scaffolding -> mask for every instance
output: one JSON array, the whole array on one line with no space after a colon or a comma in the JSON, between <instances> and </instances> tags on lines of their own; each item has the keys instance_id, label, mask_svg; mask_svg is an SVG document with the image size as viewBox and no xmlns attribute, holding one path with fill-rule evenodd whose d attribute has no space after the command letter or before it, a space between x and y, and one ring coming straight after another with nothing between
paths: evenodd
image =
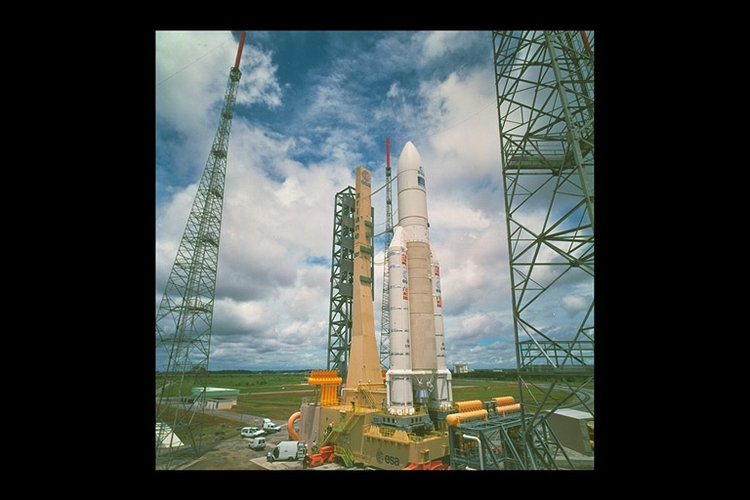
<instances>
[{"instance_id":1,"label":"scaffolding","mask_svg":"<svg viewBox=\"0 0 750 500\"><path fill-rule=\"evenodd\" d=\"M327 370L338 370L339 376L345 381L348 370L352 323L352 303L354 284L354 267L355 211L356 191L354 187L349 186L335 195L331 274L330 285L328 348L327 355ZM371 263L370 276L374 276L374 263Z\"/></svg>"},{"instance_id":2,"label":"scaffolding","mask_svg":"<svg viewBox=\"0 0 750 500\"><path fill-rule=\"evenodd\" d=\"M335 198L330 289L329 320L327 370L338 370L339 375L345 380L348 366L349 348L351 340L351 322L353 287L353 273L355 189L350 186L336 194Z\"/></svg>"},{"instance_id":3,"label":"scaffolding","mask_svg":"<svg viewBox=\"0 0 750 500\"><path fill-rule=\"evenodd\" d=\"M203 416L205 407L209 357L218 263L228 149L233 114L241 73L239 66L245 35L242 31L235 63L230 71L218 128L198 188L173 265L170 272L156 316L156 377L155 412L156 422L155 459L157 468L171 469L176 465L178 455L191 455L194 459L203 453ZM196 396L190 395L192 387L204 387Z\"/></svg>"},{"instance_id":4,"label":"scaffolding","mask_svg":"<svg viewBox=\"0 0 750 500\"><path fill-rule=\"evenodd\" d=\"M517 366L521 407L518 459L526 469L546 468L550 465L538 445L547 435L546 417L558 408L576 404L595 414L583 389L593 382L594 362L594 31L505 31L492 34L494 57L511 282ZM539 386L539 375L545 376L545 393L540 399L525 389ZM565 388L570 396L551 403L551 393L557 388Z\"/></svg>"}]
</instances>

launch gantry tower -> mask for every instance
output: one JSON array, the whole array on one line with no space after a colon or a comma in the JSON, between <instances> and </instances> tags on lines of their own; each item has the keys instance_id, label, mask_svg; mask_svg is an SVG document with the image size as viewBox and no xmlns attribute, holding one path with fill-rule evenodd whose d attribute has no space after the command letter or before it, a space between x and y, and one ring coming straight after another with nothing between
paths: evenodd
<instances>
[{"instance_id":1,"label":"launch gantry tower","mask_svg":"<svg viewBox=\"0 0 750 500\"><path fill-rule=\"evenodd\" d=\"M522 444L518 450L522 469L555 468L554 460L542 441L547 415L562 406L574 406L595 415L590 393L586 388L594 376L594 31L506 31L492 33L506 215L518 377L522 415ZM544 375L543 398L535 398L524 390L538 383L538 375ZM560 401L550 403L553 390L565 389L569 396ZM563 329L568 323L576 326Z\"/></svg>"},{"instance_id":2,"label":"launch gantry tower","mask_svg":"<svg viewBox=\"0 0 750 500\"><path fill-rule=\"evenodd\" d=\"M339 376L346 380L349 366L350 349L352 338L352 314L354 283L354 268L356 231L357 223L355 211L357 200L355 187L349 186L335 195L330 287L328 344L327 353L327 370L337 370ZM368 239L373 237L373 223L367 220L366 228ZM374 275L374 264L371 260L370 277ZM370 216L374 219L374 213Z\"/></svg>"},{"instance_id":3,"label":"launch gantry tower","mask_svg":"<svg viewBox=\"0 0 750 500\"><path fill-rule=\"evenodd\" d=\"M342 379L346 377L349 359L349 347L351 342L354 257L355 197L355 190L351 185L336 194L334 206L332 257L330 284L329 321L327 360L327 370L337 370Z\"/></svg>"},{"instance_id":4,"label":"launch gantry tower","mask_svg":"<svg viewBox=\"0 0 750 500\"><path fill-rule=\"evenodd\" d=\"M393 235L393 221L392 198L390 157L390 139L386 138L386 171L385 176L386 200L386 204L384 252L384 266L382 296L381 319L380 354L381 368L388 369L390 362L390 302L389 297L390 275L388 264L388 249L391 243Z\"/></svg>"},{"instance_id":5,"label":"launch gantry tower","mask_svg":"<svg viewBox=\"0 0 750 500\"><path fill-rule=\"evenodd\" d=\"M206 385L215 294L228 147L234 107L241 73L238 67L246 34L242 31L235 63L230 71L218 128L198 188L179 247L165 287L162 299L156 315L156 435L155 452L157 468L172 468L177 453L186 445L185 451L200 457L202 444L202 426L206 400Z\"/></svg>"}]
</instances>

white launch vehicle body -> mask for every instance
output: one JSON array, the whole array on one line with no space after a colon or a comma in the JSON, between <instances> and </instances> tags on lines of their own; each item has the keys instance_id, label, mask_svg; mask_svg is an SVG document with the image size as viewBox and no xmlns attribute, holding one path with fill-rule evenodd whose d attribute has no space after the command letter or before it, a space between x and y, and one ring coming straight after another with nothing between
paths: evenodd
<instances>
[{"instance_id":1,"label":"white launch vehicle body","mask_svg":"<svg viewBox=\"0 0 750 500\"><path fill-rule=\"evenodd\" d=\"M451 377L445 359L439 265L431 250L429 239L425 180L422 160L416 148L411 142L407 142L399 157L397 178L399 222L388 250L390 323L390 367L386 375L389 413L397 415L411 415L415 413L414 400L433 409L447 410L452 404Z\"/></svg>"}]
</instances>

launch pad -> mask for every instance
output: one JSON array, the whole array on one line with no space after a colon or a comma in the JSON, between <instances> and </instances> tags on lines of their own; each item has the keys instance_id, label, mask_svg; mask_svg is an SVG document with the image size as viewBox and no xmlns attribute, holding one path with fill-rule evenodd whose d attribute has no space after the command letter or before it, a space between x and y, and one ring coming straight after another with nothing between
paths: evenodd
<instances>
[{"instance_id":1,"label":"launch pad","mask_svg":"<svg viewBox=\"0 0 750 500\"><path fill-rule=\"evenodd\" d=\"M347 468L356 465L387 470L433 470L457 468L500 469L525 469L527 459L546 468L556 468L555 457L561 445L544 421L539 425L524 417L520 404L511 396L497 397L490 401L453 401L452 375L446 366L439 264L430 245L425 176L421 158L414 145L408 141L402 151L398 164L399 222L387 251L389 310L389 369L382 371L375 335L373 307L373 271L371 185L370 172L363 167L356 168L356 190L346 214L350 233L338 235L339 240L350 239L349 275L336 274L335 248L338 233L334 230L334 257L331 290L346 284L351 287L351 318L338 318L338 323L350 325L352 338L345 343L348 362L341 377L335 368L324 370L314 370L307 382L317 388L314 401L305 401L289 421L290 435L306 445L305 465L312 467L332 462L337 457ZM299 420L299 435L292 431L295 420ZM527 443L522 437L525 433L532 436L533 443Z\"/></svg>"},{"instance_id":2,"label":"launch pad","mask_svg":"<svg viewBox=\"0 0 750 500\"><path fill-rule=\"evenodd\" d=\"M312 443L311 454L317 453L321 448L335 443L335 454L349 467L355 464L387 470L400 470L409 466L421 468L443 468L448 465L442 459L447 457L449 450L449 436L447 431L424 430L425 427L411 429L407 426L403 428L374 423L392 417L380 409L370 408L353 405L335 405L323 407L316 404L303 404L301 408L300 429L299 438L307 443ZM417 424L423 422L427 415L416 415L406 418Z\"/></svg>"},{"instance_id":3,"label":"launch pad","mask_svg":"<svg viewBox=\"0 0 750 500\"><path fill-rule=\"evenodd\" d=\"M388 252L388 266L393 281L388 284L392 322L388 371L381 370L379 351L376 343L373 307L373 275L371 173L363 167L357 167L355 194L339 227L349 228L346 235L334 233L334 272L337 240L350 240L350 278L342 280L339 273L332 277L332 298L334 287L351 286L351 339L346 343L348 360L341 378L337 370L327 369L313 372L307 382L318 387L315 402L303 402L299 414L300 428L299 439L307 444L306 464L328 463L334 453L348 466L356 464L383 469L436 469L448 467L449 439L445 416L453 408L450 372L445 363L439 265L430 247L427 214L425 174L419 154L411 142L406 143L399 159L398 175L400 219Z\"/></svg>"}]
</instances>

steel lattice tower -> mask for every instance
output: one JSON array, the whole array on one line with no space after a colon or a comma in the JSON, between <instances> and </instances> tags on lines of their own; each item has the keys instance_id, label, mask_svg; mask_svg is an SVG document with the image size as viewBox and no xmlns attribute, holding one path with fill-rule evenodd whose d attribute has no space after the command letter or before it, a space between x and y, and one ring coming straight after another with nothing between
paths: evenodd
<instances>
[{"instance_id":1,"label":"steel lattice tower","mask_svg":"<svg viewBox=\"0 0 750 500\"><path fill-rule=\"evenodd\" d=\"M393 234L392 195L391 179L390 156L390 139L386 138L386 175L385 179L386 195L386 209L384 251L384 267L382 297L381 318L380 357L381 368L387 369L390 364L390 312L389 291L390 275L387 257L389 247L392 240Z\"/></svg>"},{"instance_id":2,"label":"steel lattice tower","mask_svg":"<svg viewBox=\"0 0 750 500\"><path fill-rule=\"evenodd\" d=\"M349 186L335 195L330 288L327 370L337 370L340 377L345 380L348 370L352 332L352 306L354 286L354 249L356 221L355 209L357 193L354 187ZM368 237L373 238L373 222L367 221ZM370 277L374 276L374 262L371 261ZM371 206L372 217L374 221L374 213Z\"/></svg>"},{"instance_id":3,"label":"steel lattice tower","mask_svg":"<svg viewBox=\"0 0 750 500\"><path fill-rule=\"evenodd\" d=\"M335 195L331 274L330 283L329 322L327 364L327 370L338 370L339 376L345 379L348 367L349 353L349 348L351 341L353 282L355 189L350 186Z\"/></svg>"},{"instance_id":4,"label":"steel lattice tower","mask_svg":"<svg viewBox=\"0 0 750 500\"><path fill-rule=\"evenodd\" d=\"M539 442L548 412L574 403L594 415L593 406L583 387L594 379L594 352L594 31L493 32L493 43L508 241L519 389L522 412L522 445L519 452L524 469L556 468L546 444ZM524 390L538 383L540 374L546 375L543 396L540 400ZM569 396L561 401L549 403L555 388L568 390Z\"/></svg>"},{"instance_id":5,"label":"steel lattice tower","mask_svg":"<svg viewBox=\"0 0 750 500\"><path fill-rule=\"evenodd\" d=\"M211 149L164 292L156 317L156 354L157 372L156 421L157 427L155 452L157 468L171 468L176 456L177 437L193 456L200 456L202 440L202 417L205 407L205 392L214 304L228 147L233 114L240 77L239 63L245 36L242 31L235 64L230 71L218 128ZM198 394L190 395L192 387L199 387Z\"/></svg>"}]
</instances>

